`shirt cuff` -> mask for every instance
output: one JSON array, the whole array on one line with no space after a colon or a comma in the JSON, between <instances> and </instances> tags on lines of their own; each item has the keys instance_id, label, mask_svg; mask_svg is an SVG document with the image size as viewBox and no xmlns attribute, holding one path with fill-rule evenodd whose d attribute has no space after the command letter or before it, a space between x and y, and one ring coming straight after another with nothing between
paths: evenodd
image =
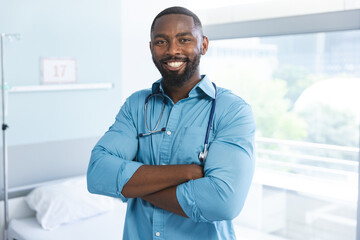
<instances>
[{"instance_id":1,"label":"shirt cuff","mask_svg":"<svg viewBox=\"0 0 360 240\"><path fill-rule=\"evenodd\" d=\"M196 204L195 197L193 193L193 188L194 180L191 180L187 182L177 186L176 193L177 199L181 207L185 213L189 218L195 222L208 222L201 214Z\"/></svg>"},{"instance_id":2,"label":"shirt cuff","mask_svg":"<svg viewBox=\"0 0 360 240\"><path fill-rule=\"evenodd\" d=\"M119 171L118 175L120 175L118 178L118 188L117 193L120 198L123 202L127 202L127 198L122 195L124 194L121 193L124 186L129 180L137 170L139 167L143 165L143 163L132 161L124 165L126 166L126 170L124 169L119 169Z\"/></svg>"}]
</instances>

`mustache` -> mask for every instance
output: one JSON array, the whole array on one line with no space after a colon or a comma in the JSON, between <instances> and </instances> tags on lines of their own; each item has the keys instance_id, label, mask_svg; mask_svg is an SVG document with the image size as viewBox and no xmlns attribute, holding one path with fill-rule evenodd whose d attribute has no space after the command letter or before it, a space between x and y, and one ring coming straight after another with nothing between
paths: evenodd
<instances>
[{"instance_id":1,"label":"mustache","mask_svg":"<svg viewBox=\"0 0 360 240\"><path fill-rule=\"evenodd\" d=\"M168 57L165 57L161 59L160 58L160 62L162 62L163 63L171 60L176 61L182 61L187 62L190 60L186 57L170 56L166 56Z\"/></svg>"}]
</instances>

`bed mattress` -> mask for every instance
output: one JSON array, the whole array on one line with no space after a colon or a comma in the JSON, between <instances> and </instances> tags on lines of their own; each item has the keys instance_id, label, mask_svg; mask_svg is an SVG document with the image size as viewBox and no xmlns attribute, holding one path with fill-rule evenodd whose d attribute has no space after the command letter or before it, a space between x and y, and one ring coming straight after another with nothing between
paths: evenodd
<instances>
[{"instance_id":1,"label":"bed mattress","mask_svg":"<svg viewBox=\"0 0 360 240\"><path fill-rule=\"evenodd\" d=\"M35 217L20 219L14 219L10 222L9 229L9 240L77 240L81 239L92 240L98 240L102 239L113 240L122 240L124 222L126 210L126 204L119 201L116 205L115 209L111 211L89 218L72 223L60 226L59 228L50 231L42 229Z\"/></svg>"}]
</instances>

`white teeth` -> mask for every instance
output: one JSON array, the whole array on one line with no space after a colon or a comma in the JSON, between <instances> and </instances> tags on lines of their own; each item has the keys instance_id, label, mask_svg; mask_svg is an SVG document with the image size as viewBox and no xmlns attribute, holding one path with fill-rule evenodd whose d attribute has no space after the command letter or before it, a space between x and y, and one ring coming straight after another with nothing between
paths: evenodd
<instances>
[{"instance_id":1,"label":"white teeth","mask_svg":"<svg viewBox=\"0 0 360 240\"><path fill-rule=\"evenodd\" d=\"M167 64L172 67L176 68L182 65L184 63L182 62L168 62Z\"/></svg>"}]
</instances>

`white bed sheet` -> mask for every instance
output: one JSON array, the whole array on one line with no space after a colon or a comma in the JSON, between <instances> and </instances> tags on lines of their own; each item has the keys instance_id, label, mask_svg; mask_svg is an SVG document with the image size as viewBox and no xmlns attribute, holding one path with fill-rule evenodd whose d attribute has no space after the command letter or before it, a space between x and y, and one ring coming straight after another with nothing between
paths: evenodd
<instances>
[{"instance_id":1,"label":"white bed sheet","mask_svg":"<svg viewBox=\"0 0 360 240\"><path fill-rule=\"evenodd\" d=\"M126 211L126 203L122 203L119 199L116 203L115 209L106 213L100 215L61 226L54 230L50 231L42 229L35 217L20 219L14 219L10 222L9 229L9 239L26 240L77 240L81 239L92 240L100 240L104 239L109 240L122 240L123 229Z\"/></svg>"}]
</instances>

